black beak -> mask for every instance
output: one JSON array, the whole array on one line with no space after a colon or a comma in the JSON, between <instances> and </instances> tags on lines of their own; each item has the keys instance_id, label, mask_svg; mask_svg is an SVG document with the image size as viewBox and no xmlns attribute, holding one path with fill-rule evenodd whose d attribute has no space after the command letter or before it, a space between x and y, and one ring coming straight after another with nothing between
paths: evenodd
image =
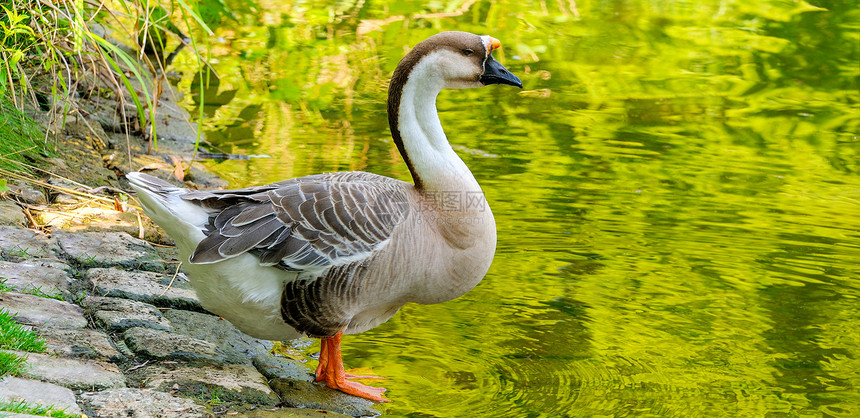
<instances>
[{"instance_id":1,"label":"black beak","mask_svg":"<svg viewBox=\"0 0 860 418\"><path fill-rule=\"evenodd\" d=\"M521 88L523 87L521 80L510 72L490 55L486 60L484 66L485 70L484 73L480 78L480 82L485 85L496 84L505 84L515 86Z\"/></svg>"}]
</instances>

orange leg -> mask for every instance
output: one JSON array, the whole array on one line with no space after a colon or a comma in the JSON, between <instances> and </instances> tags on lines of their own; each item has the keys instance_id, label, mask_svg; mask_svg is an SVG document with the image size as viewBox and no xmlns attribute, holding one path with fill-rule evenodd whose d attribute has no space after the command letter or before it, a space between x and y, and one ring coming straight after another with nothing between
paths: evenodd
<instances>
[{"instance_id":1,"label":"orange leg","mask_svg":"<svg viewBox=\"0 0 860 418\"><path fill-rule=\"evenodd\" d=\"M328 363L328 338L321 338L321 348L319 358L319 364L316 370L316 375L315 382L325 381L325 373Z\"/></svg>"},{"instance_id":2,"label":"orange leg","mask_svg":"<svg viewBox=\"0 0 860 418\"><path fill-rule=\"evenodd\" d=\"M356 376L346 373L342 362L340 346L342 335L342 331L335 335L335 336L321 339L321 348L319 362L316 372L317 375L315 381L324 381L328 387L341 391L345 393L378 402L387 402L390 401L380 395L387 389L373 387L350 381L346 379L357 378L366 378L363 376Z\"/></svg>"}]
</instances>

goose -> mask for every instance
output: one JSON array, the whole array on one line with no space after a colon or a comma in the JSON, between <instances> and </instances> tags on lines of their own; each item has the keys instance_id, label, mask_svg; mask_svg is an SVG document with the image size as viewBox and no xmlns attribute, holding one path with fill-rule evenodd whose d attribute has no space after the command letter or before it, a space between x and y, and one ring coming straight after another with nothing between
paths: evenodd
<instances>
[{"instance_id":1,"label":"goose","mask_svg":"<svg viewBox=\"0 0 860 418\"><path fill-rule=\"evenodd\" d=\"M475 287L487 273L496 249L495 219L473 174L448 143L434 103L442 88L474 88L498 83L522 88L522 82L491 56L502 43L491 36L452 31L436 34L417 44L400 62L391 77L388 99L388 117L392 138L408 167L413 183L366 172L338 172L312 175L244 189L203 191L180 188L147 174L133 172L126 175L146 214L173 238L186 271L203 307L227 320L252 337L271 340L291 340L303 335L322 339L316 381L346 393L379 402L389 401L381 395L385 390L349 380L360 376L346 374L340 353L342 335L364 332L388 320L406 303L433 304L455 299Z\"/></svg>"}]
</instances>

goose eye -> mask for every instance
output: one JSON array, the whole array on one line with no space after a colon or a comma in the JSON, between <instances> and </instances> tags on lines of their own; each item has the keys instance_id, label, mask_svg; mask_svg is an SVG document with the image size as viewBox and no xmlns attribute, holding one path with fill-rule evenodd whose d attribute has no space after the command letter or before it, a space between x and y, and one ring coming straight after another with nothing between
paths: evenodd
<instances>
[{"instance_id":1,"label":"goose eye","mask_svg":"<svg viewBox=\"0 0 860 418\"><path fill-rule=\"evenodd\" d=\"M473 55L474 53L475 52L471 49L464 49L462 52L464 55L469 56Z\"/></svg>"}]
</instances>

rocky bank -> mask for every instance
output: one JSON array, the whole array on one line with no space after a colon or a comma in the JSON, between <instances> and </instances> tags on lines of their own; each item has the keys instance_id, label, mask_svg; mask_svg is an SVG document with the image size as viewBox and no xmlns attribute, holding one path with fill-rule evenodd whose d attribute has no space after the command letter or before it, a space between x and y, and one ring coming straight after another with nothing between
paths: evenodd
<instances>
[{"instance_id":1,"label":"rocky bank","mask_svg":"<svg viewBox=\"0 0 860 418\"><path fill-rule=\"evenodd\" d=\"M247 416L251 417L378 416L372 402L340 393L313 382L312 363L272 354L273 343L244 335L226 321L203 310L181 269L175 253L168 238L142 215L121 202L119 190L128 189L122 177L127 171L145 169L181 185L175 174L177 162L187 167L197 138L195 128L169 88L159 101L155 121L131 121L120 116L118 101L94 97L67 119L65 127L56 132L63 157L54 159L50 174L41 175L40 184L27 181L11 182L11 190L0 199L0 277L12 291L0 293L0 308L12 313L20 324L27 326L48 342L46 353L28 353L24 375L0 380L0 400L20 400L65 409L66 413L102 417L172 417ZM150 145L139 136L125 134L125 126L157 124L158 151L146 152ZM194 179L193 187L219 187L225 184L194 163L184 179ZM117 202L114 208L68 193L62 190L84 190ZM300 349L310 346L310 339L290 342Z\"/></svg>"},{"instance_id":2,"label":"rocky bank","mask_svg":"<svg viewBox=\"0 0 860 418\"><path fill-rule=\"evenodd\" d=\"M376 415L371 402L345 395L314 383L310 365L271 353L273 342L247 337L226 321L204 311L185 277L176 273L177 262L148 243L121 232L55 232L51 235L12 226L0 226L0 274L15 291L0 293L0 306L47 341L49 350L43 354L29 353L24 377L9 377L0 382L0 399L24 398L29 402L66 408L66 412L105 417L127 416L142 417L169 416L196 417L215 415L261 416L361 416ZM36 288L42 294L63 296L51 298L28 294ZM310 340L298 340L296 348L306 347Z\"/></svg>"}]
</instances>

